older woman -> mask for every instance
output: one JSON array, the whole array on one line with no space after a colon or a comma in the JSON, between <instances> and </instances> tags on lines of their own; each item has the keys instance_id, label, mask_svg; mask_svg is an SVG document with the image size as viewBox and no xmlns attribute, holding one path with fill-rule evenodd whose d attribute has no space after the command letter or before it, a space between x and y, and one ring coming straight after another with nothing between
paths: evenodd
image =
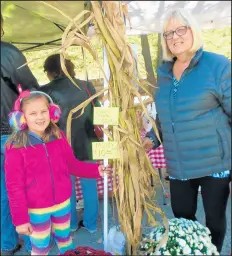
<instances>
[{"instance_id":1,"label":"older woman","mask_svg":"<svg viewBox=\"0 0 232 256\"><path fill-rule=\"evenodd\" d=\"M169 12L164 20L162 39L162 44L164 64L157 70L159 87L155 96L155 101L165 153L170 179L171 205L175 217L196 220L197 201L198 189L200 185L206 219L206 224L212 235L212 241L220 252L222 247L226 229L226 209L229 193L231 162L231 62L222 55L204 51L201 32L197 24L189 12L183 9L177 9ZM159 144L153 129L148 133L144 143L145 149L156 148Z\"/></svg>"}]
</instances>

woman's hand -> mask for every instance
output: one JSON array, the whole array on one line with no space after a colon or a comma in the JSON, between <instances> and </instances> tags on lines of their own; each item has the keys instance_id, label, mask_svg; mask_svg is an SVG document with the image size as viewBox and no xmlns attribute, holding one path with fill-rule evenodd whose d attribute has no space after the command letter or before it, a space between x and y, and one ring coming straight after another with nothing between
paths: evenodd
<instances>
[{"instance_id":1,"label":"woman's hand","mask_svg":"<svg viewBox=\"0 0 232 256\"><path fill-rule=\"evenodd\" d=\"M146 152L147 152L153 148L153 144L151 140L147 137L145 137L143 141L143 146Z\"/></svg>"},{"instance_id":2,"label":"woman's hand","mask_svg":"<svg viewBox=\"0 0 232 256\"><path fill-rule=\"evenodd\" d=\"M106 166L106 167L103 165L99 165L98 169L99 171L100 176L102 176L103 177L106 172L107 177L108 176L112 173L112 167L109 165Z\"/></svg>"},{"instance_id":3,"label":"woman's hand","mask_svg":"<svg viewBox=\"0 0 232 256\"><path fill-rule=\"evenodd\" d=\"M16 229L17 233L25 235L31 235L33 231L32 227L30 223L27 223L22 225L16 226Z\"/></svg>"}]
</instances>

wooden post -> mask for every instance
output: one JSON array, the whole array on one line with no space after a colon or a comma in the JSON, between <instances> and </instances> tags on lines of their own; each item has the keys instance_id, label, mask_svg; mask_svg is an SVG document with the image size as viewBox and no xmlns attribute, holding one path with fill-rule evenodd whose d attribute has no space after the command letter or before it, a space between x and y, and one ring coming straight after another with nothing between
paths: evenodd
<instances>
[{"instance_id":1,"label":"wooden post","mask_svg":"<svg viewBox=\"0 0 232 256\"><path fill-rule=\"evenodd\" d=\"M161 35L162 34L158 33L158 43L157 41L158 45L157 60L157 67L159 67L162 63L162 52L161 39Z\"/></svg>"},{"instance_id":2,"label":"wooden post","mask_svg":"<svg viewBox=\"0 0 232 256\"><path fill-rule=\"evenodd\" d=\"M145 66L147 74L147 81L153 85L156 86L157 82L154 73L150 51L148 39L148 36L146 35L142 35L140 36L141 38L142 54L144 58ZM155 88L150 86L147 88L149 92L153 95Z\"/></svg>"}]
</instances>

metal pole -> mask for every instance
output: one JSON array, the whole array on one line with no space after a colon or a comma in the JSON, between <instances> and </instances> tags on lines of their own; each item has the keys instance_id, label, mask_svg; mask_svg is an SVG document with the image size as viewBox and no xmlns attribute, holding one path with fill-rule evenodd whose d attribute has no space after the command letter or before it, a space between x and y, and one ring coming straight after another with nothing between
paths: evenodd
<instances>
[{"instance_id":1,"label":"metal pole","mask_svg":"<svg viewBox=\"0 0 232 256\"><path fill-rule=\"evenodd\" d=\"M108 178L106 174L104 176L104 251L107 252L108 252ZM107 56L105 47L104 46L103 51L104 67L104 71L106 75L106 77L109 81L110 71ZM109 106L109 102L107 99L104 103L104 107L105 107ZM104 79L104 87L105 89L108 85L108 84L105 78ZM108 160L106 159L104 159L104 166L107 166L108 164ZM106 142L108 141L108 137L104 134L104 142ZM104 125L104 128L107 129L108 127L108 125ZM105 93L106 95L106 92Z\"/></svg>"}]
</instances>

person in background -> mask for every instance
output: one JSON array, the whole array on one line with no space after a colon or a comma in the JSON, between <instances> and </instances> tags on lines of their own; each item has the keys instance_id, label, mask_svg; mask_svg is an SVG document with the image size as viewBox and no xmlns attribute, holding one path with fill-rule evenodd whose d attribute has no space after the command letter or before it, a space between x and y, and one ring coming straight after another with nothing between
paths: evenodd
<instances>
[{"instance_id":1,"label":"person in background","mask_svg":"<svg viewBox=\"0 0 232 256\"><path fill-rule=\"evenodd\" d=\"M175 217L196 220L196 215L199 185L201 190L206 219L206 225L211 232L213 243L221 253L226 230L226 209L229 193L229 184L231 180L230 172L231 168L231 62L224 56L203 50L203 42L200 28L190 13L183 9L170 10L164 19L162 35L162 44L164 64L157 69L158 79L158 87L154 99L158 116L164 149L170 180L171 206ZM155 148L160 144L153 129L143 141L146 149Z\"/></svg>"},{"instance_id":2,"label":"person in background","mask_svg":"<svg viewBox=\"0 0 232 256\"><path fill-rule=\"evenodd\" d=\"M53 98L54 102L60 106L62 110L61 118L58 124L61 130L62 130L66 133L67 118L70 111L77 106L89 98L89 95L94 95L96 92L94 86L89 82L80 80L75 78L74 64L69 60L65 60L66 67L70 75L81 89L77 88L63 72L61 68L60 59L60 54L55 54L50 56L45 60L44 69L50 81L47 85L42 86L40 90L47 93ZM97 229L98 205L97 181L93 179L86 179L82 178L80 179L84 201L84 215L83 220L80 221L78 226L78 218L76 208L76 200L75 177L72 177L72 185L73 187L71 201L71 230L76 231L79 227L87 229L90 233L94 233ZM92 150L91 143L97 140L94 130L93 121L93 107L91 103L85 108L84 114L80 117L76 118L80 113L80 111L74 114L71 127L71 144L76 158L82 161L91 161L92 157ZM95 106L97 103L95 99Z\"/></svg>"},{"instance_id":3,"label":"person in background","mask_svg":"<svg viewBox=\"0 0 232 256\"><path fill-rule=\"evenodd\" d=\"M73 248L72 239L70 235L70 199L72 191L72 185L70 174L87 178L96 179L111 171L111 168L96 164L83 162L76 159L74 155L71 147L62 131L58 128L56 124L59 120L61 113L60 108L53 101L50 96L43 92L26 90L21 92L14 105L14 108L9 117L9 122L14 131L12 135L8 140L6 144L6 152L5 169L6 185L9 196L9 203L13 222L16 227L16 231L20 234L29 235L32 245L32 255L47 255L50 249L50 240L52 236L55 240L61 254Z\"/></svg>"},{"instance_id":4,"label":"person in background","mask_svg":"<svg viewBox=\"0 0 232 256\"><path fill-rule=\"evenodd\" d=\"M20 83L23 89L38 89L39 86L35 78L30 70L27 65L19 69L18 68L27 62L26 59L20 50L19 50L14 46L8 43L1 40L1 233L1 255L13 255L16 251L20 249L19 238L14 226L12 222L12 219L9 208L9 202L5 182L5 172L4 168L5 154L5 144L10 135L12 131L8 123L8 115L13 108L13 104L19 93L16 86ZM31 246L29 238L25 236L24 239L25 248L29 253L31 250ZM3 17L1 13L1 39L4 34L3 23Z\"/></svg>"}]
</instances>

